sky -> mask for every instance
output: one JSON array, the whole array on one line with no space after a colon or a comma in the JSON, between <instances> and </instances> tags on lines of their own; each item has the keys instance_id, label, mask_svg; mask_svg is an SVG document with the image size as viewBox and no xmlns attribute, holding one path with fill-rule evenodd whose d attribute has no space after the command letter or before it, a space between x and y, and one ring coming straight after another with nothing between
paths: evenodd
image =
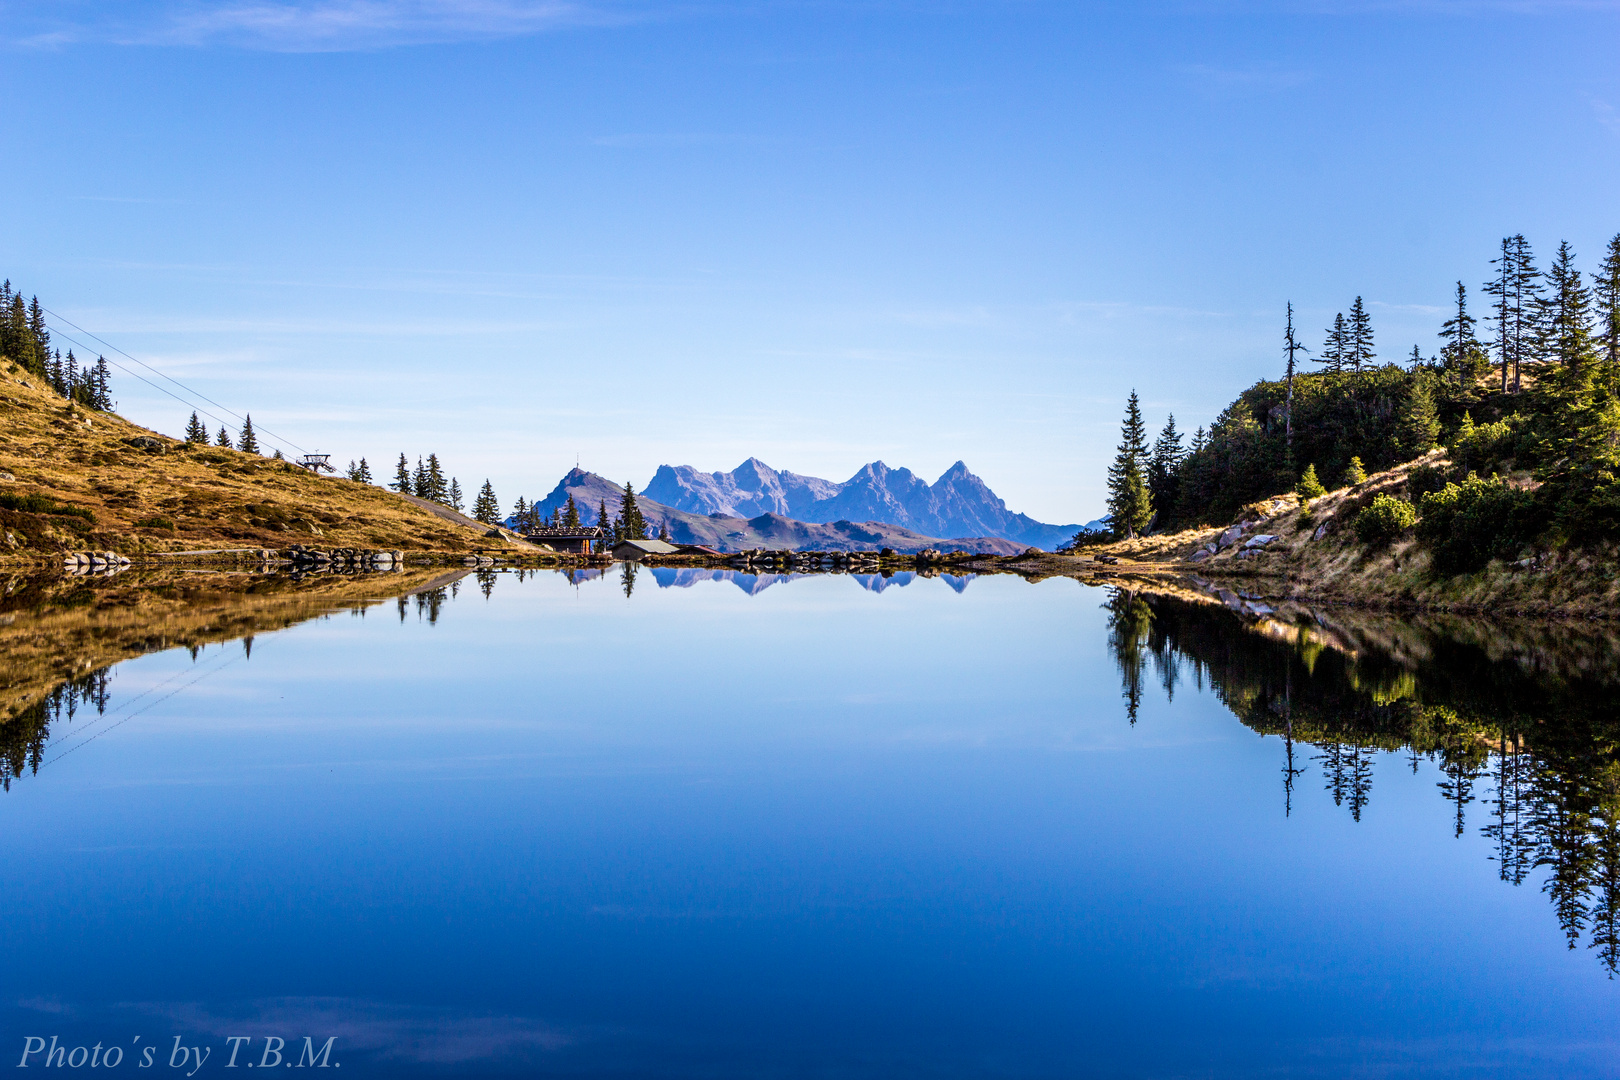
<instances>
[{"instance_id":1,"label":"sky","mask_svg":"<svg viewBox=\"0 0 1620 1080\"><path fill-rule=\"evenodd\" d=\"M436 453L467 490L490 478L503 503L544 496L574 464L641 487L662 463L730 470L752 454L779 469L843 480L874 459L933 478L962 459L1016 510L1055 524L1097 518L1126 395L1139 392L1150 427L1206 425L1245 386L1280 373L1283 308L1291 300L1308 345L1360 294L1370 309L1381 358L1431 353L1458 279L1476 295L1503 235L1524 232L1542 261L1565 239L1590 271L1620 222L1620 1L1058 3L1039 0L649 3L540 0L247 0L227 2L0 3L0 63L13 165L0 173L0 272L59 316L224 407L205 403L57 320L59 346L76 339L188 399L186 405L114 369L114 394L125 417L179 435L194 403L231 425L248 412L268 445L367 460L381 479L398 456Z\"/></svg>"}]
</instances>

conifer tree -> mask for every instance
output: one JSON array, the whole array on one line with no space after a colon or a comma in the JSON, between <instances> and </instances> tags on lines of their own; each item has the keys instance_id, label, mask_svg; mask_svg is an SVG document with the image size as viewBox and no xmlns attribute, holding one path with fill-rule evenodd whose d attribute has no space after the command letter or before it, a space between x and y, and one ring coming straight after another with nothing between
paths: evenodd
<instances>
[{"instance_id":1,"label":"conifer tree","mask_svg":"<svg viewBox=\"0 0 1620 1080\"><path fill-rule=\"evenodd\" d=\"M351 459L345 474L347 479L351 481L359 481L359 468L357 462Z\"/></svg>"},{"instance_id":2,"label":"conifer tree","mask_svg":"<svg viewBox=\"0 0 1620 1080\"><path fill-rule=\"evenodd\" d=\"M1343 371L1348 350L1348 333L1343 313L1338 313L1335 318L1333 326L1327 331L1324 346L1320 355L1314 361L1323 364L1329 372L1338 373Z\"/></svg>"},{"instance_id":3,"label":"conifer tree","mask_svg":"<svg viewBox=\"0 0 1620 1080\"><path fill-rule=\"evenodd\" d=\"M581 525L579 510L574 497L570 492L563 508L561 523L563 527L571 529L579 529Z\"/></svg>"},{"instance_id":4,"label":"conifer tree","mask_svg":"<svg viewBox=\"0 0 1620 1080\"><path fill-rule=\"evenodd\" d=\"M219 430L216 442L219 447L229 448L233 445L226 428L222 425Z\"/></svg>"},{"instance_id":5,"label":"conifer tree","mask_svg":"<svg viewBox=\"0 0 1620 1080\"><path fill-rule=\"evenodd\" d=\"M665 521L660 521L658 536L659 540L666 543L670 542L670 538Z\"/></svg>"},{"instance_id":6,"label":"conifer tree","mask_svg":"<svg viewBox=\"0 0 1620 1080\"><path fill-rule=\"evenodd\" d=\"M1445 342L1441 351L1441 358L1446 370L1456 373L1459 391L1465 389L1477 356L1481 353L1481 347L1474 333L1476 321L1468 312L1465 286L1460 280L1456 282L1456 314L1443 323L1439 335Z\"/></svg>"},{"instance_id":7,"label":"conifer tree","mask_svg":"<svg viewBox=\"0 0 1620 1080\"><path fill-rule=\"evenodd\" d=\"M1575 268L1572 248L1567 241L1561 243L1546 276L1547 294L1539 299L1539 320L1547 345L1547 351L1567 368L1584 368L1596 360L1592 346L1591 331L1591 298L1580 271Z\"/></svg>"},{"instance_id":8,"label":"conifer tree","mask_svg":"<svg viewBox=\"0 0 1620 1080\"><path fill-rule=\"evenodd\" d=\"M1293 424L1294 379L1296 371L1296 354L1301 351L1309 351L1297 341L1292 320L1292 306L1289 300L1287 307L1284 350L1286 355L1285 379L1286 383L1285 414L1285 442L1290 453L1292 446Z\"/></svg>"},{"instance_id":9,"label":"conifer tree","mask_svg":"<svg viewBox=\"0 0 1620 1080\"><path fill-rule=\"evenodd\" d=\"M597 525L602 531L602 539L598 550L606 550L616 544L618 539L617 530L608 515L605 504L605 498L599 502Z\"/></svg>"},{"instance_id":10,"label":"conifer tree","mask_svg":"<svg viewBox=\"0 0 1620 1080\"><path fill-rule=\"evenodd\" d=\"M1604 360L1608 367L1611 385L1620 382L1620 234L1616 234L1609 243L1598 274L1594 276L1593 289L1598 322L1597 335L1604 351Z\"/></svg>"},{"instance_id":11,"label":"conifer tree","mask_svg":"<svg viewBox=\"0 0 1620 1080\"><path fill-rule=\"evenodd\" d=\"M1365 366L1371 366L1371 361L1377 356L1373 351L1373 333L1369 316L1364 307L1362 297L1358 295L1352 306L1347 331L1345 362L1359 375Z\"/></svg>"},{"instance_id":12,"label":"conifer tree","mask_svg":"<svg viewBox=\"0 0 1620 1080\"><path fill-rule=\"evenodd\" d=\"M498 519L500 511L499 504L490 481L486 479L485 483L475 500L472 516L477 520L487 525L495 525Z\"/></svg>"},{"instance_id":13,"label":"conifer tree","mask_svg":"<svg viewBox=\"0 0 1620 1080\"><path fill-rule=\"evenodd\" d=\"M1107 483L1109 494L1107 505L1112 531L1118 537L1133 538L1147 526L1153 515L1152 501L1144 477L1144 465L1149 455L1137 392L1133 391L1129 397L1119 445L1114 463L1109 467Z\"/></svg>"},{"instance_id":14,"label":"conifer tree","mask_svg":"<svg viewBox=\"0 0 1620 1080\"><path fill-rule=\"evenodd\" d=\"M1153 447L1147 471L1147 482L1153 505L1163 514L1176 505L1176 500L1180 466L1186 454L1182 446L1182 437L1176 428L1172 413Z\"/></svg>"},{"instance_id":15,"label":"conifer tree","mask_svg":"<svg viewBox=\"0 0 1620 1080\"><path fill-rule=\"evenodd\" d=\"M373 478L367 459L363 456L360 460L358 469L357 478L360 482L368 484L372 482Z\"/></svg>"},{"instance_id":16,"label":"conifer tree","mask_svg":"<svg viewBox=\"0 0 1620 1080\"><path fill-rule=\"evenodd\" d=\"M50 336L41 306L36 295L32 300L28 315L28 334L33 354L37 359L35 373L43 377L46 373L46 365L50 357Z\"/></svg>"},{"instance_id":17,"label":"conifer tree","mask_svg":"<svg viewBox=\"0 0 1620 1080\"><path fill-rule=\"evenodd\" d=\"M396 477L388 486L393 490L402 494L412 494L414 490L406 456L402 451L396 465Z\"/></svg>"},{"instance_id":18,"label":"conifer tree","mask_svg":"<svg viewBox=\"0 0 1620 1080\"><path fill-rule=\"evenodd\" d=\"M515 520L515 524L521 528L526 522L529 512L529 505L525 498L520 495L514 505L512 516Z\"/></svg>"},{"instance_id":19,"label":"conifer tree","mask_svg":"<svg viewBox=\"0 0 1620 1080\"><path fill-rule=\"evenodd\" d=\"M1512 372L1512 393L1522 389L1522 367L1525 362L1535 359L1541 334L1539 316L1541 309L1540 272L1536 269L1530 245L1522 234L1503 238L1500 256L1492 261L1498 268L1497 276L1485 288L1496 300L1496 318L1499 354L1502 361L1502 393L1509 392L1509 368Z\"/></svg>"},{"instance_id":20,"label":"conifer tree","mask_svg":"<svg viewBox=\"0 0 1620 1080\"><path fill-rule=\"evenodd\" d=\"M441 504L445 503L448 497L448 490L444 474L436 454L430 452L424 472L424 486L428 493L424 497Z\"/></svg>"},{"instance_id":21,"label":"conifer tree","mask_svg":"<svg viewBox=\"0 0 1620 1080\"><path fill-rule=\"evenodd\" d=\"M647 527L638 505L632 485L627 481L621 496L619 539L641 540L647 538Z\"/></svg>"},{"instance_id":22,"label":"conifer tree","mask_svg":"<svg viewBox=\"0 0 1620 1080\"><path fill-rule=\"evenodd\" d=\"M104 412L110 412L113 408L110 384L110 368L104 356L99 356L94 369L93 391L95 399L92 407Z\"/></svg>"},{"instance_id":23,"label":"conifer tree","mask_svg":"<svg viewBox=\"0 0 1620 1080\"><path fill-rule=\"evenodd\" d=\"M193 411L185 431L185 442L192 444L206 445L209 440L209 436L196 411Z\"/></svg>"},{"instance_id":24,"label":"conifer tree","mask_svg":"<svg viewBox=\"0 0 1620 1080\"><path fill-rule=\"evenodd\" d=\"M1366 480L1367 474L1359 456L1352 456L1343 478L1343 485L1348 486L1353 486Z\"/></svg>"},{"instance_id":25,"label":"conifer tree","mask_svg":"<svg viewBox=\"0 0 1620 1080\"><path fill-rule=\"evenodd\" d=\"M421 456L419 455L417 464L411 476L411 493L419 498L430 498L429 492L430 488L427 471Z\"/></svg>"},{"instance_id":26,"label":"conifer tree","mask_svg":"<svg viewBox=\"0 0 1620 1080\"><path fill-rule=\"evenodd\" d=\"M1438 440L1441 429L1439 417L1433 395L1429 387L1429 376L1420 375L1415 378L1401 419L1400 430L1400 439L1404 453L1409 457L1417 457L1432 449Z\"/></svg>"},{"instance_id":27,"label":"conifer tree","mask_svg":"<svg viewBox=\"0 0 1620 1080\"><path fill-rule=\"evenodd\" d=\"M460 488L458 479L452 477L449 486L447 500L447 505L459 512L463 510L463 494Z\"/></svg>"},{"instance_id":28,"label":"conifer tree","mask_svg":"<svg viewBox=\"0 0 1620 1080\"><path fill-rule=\"evenodd\" d=\"M260 451L251 421L251 414L246 415L237 448L243 452L258 454Z\"/></svg>"},{"instance_id":29,"label":"conifer tree","mask_svg":"<svg viewBox=\"0 0 1620 1080\"><path fill-rule=\"evenodd\" d=\"M1323 495L1327 492L1318 478L1314 463L1308 465L1295 488L1295 492L1304 503Z\"/></svg>"}]
</instances>

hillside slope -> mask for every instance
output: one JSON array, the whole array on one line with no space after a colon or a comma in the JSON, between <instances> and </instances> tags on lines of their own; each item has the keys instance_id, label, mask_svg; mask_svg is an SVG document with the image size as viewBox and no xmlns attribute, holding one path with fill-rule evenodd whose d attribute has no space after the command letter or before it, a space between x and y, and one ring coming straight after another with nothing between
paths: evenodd
<instances>
[{"instance_id":1,"label":"hillside slope","mask_svg":"<svg viewBox=\"0 0 1620 1080\"><path fill-rule=\"evenodd\" d=\"M1263 595L1380 607L1404 607L1499 614L1613 616L1620 614L1620 562L1612 545L1557 549L1530 545L1523 558L1510 562L1494 561L1479 572L1446 576L1433 571L1431 552L1408 532L1388 545L1365 545L1357 537L1352 524L1357 514L1379 494L1407 498L1410 475L1420 467L1447 468L1450 464L1442 448L1301 505L1298 496L1290 492L1245 506L1230 526L1193 529L1088 548L1072 558L1088 560L1105 553L1125 560L1120 569L1135 565L1179 568L1215 579L1244 579Z\"/></svg>"},{"instance_id":2,"label":"hillside slope","mask_svg":"<svg viewBox=\"0 0 1620 1080\"><path fill-rule=\"evenodd\" d=\"M488 543L481 530L450 522L384 489L333 476L314 476L292 464L220 447L194 446L139 426L116 415L72 406L17 367L0 361L0 560L41 561L67 550L114 550L129 554L220 547L284 547L292 543L371 548L460 552Z\"/></svg>"}]
</instances>

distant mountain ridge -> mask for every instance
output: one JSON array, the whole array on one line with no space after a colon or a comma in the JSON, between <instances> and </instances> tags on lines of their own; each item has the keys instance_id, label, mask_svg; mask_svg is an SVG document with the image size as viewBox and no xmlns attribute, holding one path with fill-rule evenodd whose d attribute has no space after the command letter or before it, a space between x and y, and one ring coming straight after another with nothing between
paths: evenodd
<instances>
[{"instance_id":1,"label":"distant mountain ridge","mask_svg":"<svg viewBox=\"0 0 1620 1080\"><path fill-rule=\"evenodd\" d=\"M773 510L747 517L718 511L703 513L674 508L642 493L637 503L653 532L665 527L676 543L705 545L726 552L762 548L774 550L866 550L887 547L907 553L929 548L945 551L968 551L1005 555L1018 554L1031 545L992 535L967 535L944 539L881 520L840 520L806 522ZM534 505L542 516L561 509L572 494L585 524L597 524L599 506L605 504L610 518L618 511L623 486L577 467L566 474L553 490Z\"/></svg>"},{"instance_id":2,"label":"distant mountain ridge","mask_svg":"<svg viewBox=\"0 0 1620 1080\"><path fill-rule=\"evenodd\" d=\"M731 472L706 473L689 466L661 466L644 491L646 497L683 512L750 518L760 514L775 514L809 523L848 521L883 522L924 535L940 537L999 537L1021 545L1052 550L1071 539L1081 525L1050 525L1008 510L1005 503L960 460L931 485L907 468L892 469L880 460L862 467L850 480L840 483L771 468L753 456Z\"/></svg>"}]
</instances>

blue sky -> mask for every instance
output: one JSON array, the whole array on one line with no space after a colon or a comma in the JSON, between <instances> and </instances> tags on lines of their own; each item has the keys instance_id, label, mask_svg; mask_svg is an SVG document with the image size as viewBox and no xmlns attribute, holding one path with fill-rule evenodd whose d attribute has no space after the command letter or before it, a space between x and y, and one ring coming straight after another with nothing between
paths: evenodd
<instances>
[{"instance_id":1,"label":"blue sky","mask_svg":"<svg viewBox=\"0 0 1620 1080\"><path fill-rule=\"evenodd\" d=\"M240 3L0 3L12 166L0 174L2 272L54 310L300 446L387 468L399 452L438 452L467 488L491 477L503 501L542 495L573 462L640 486L662 462L729 469L751 453L778 467L842 480L873 458L933 477L962 458L1017 509L1051 522L1097 517L1124 396L1136 387L1156 428L1170 411L1191 431L1257 378L1278 372L1282 305L1292 299L1309 343L1359 294L1367 298L1383 356L1430 351L1456 279L1478 288L1501 235L1524 231L1542 258L1568 238L1588 268L1620 225L1620 3L744 3L536 3L525 0L266 0ZM114 387L125 415L176 434L190 410L122 376Z\"/></svg>"}]
</instances>

